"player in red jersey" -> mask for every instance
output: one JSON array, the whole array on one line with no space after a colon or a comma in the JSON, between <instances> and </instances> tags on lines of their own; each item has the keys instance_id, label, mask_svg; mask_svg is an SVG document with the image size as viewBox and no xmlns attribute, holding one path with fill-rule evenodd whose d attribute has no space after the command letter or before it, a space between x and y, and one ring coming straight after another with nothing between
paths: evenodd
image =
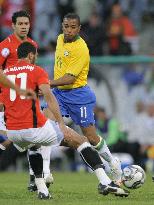
<instances>
[{"instance_id":1,"label":"player in red jersey","mask_svg":"<svg viewBox=\"0 0 154 205\"><path fill-rule=\"evenodd\" d=\"M23 96L17 95L15 91L8 88L2 88L1 101L5 106L5 110L6 126L7 130L13 130L8 133L8 137L11 135L13 139L12 140L16 145L19 149L25 150L25 147L30 144L47 145L57 143L57 140L55 130L50 130L51 126L44 115L40 112L39 100L28 100ZM19 54L18 55L21 59L14 65L5 69L4 72L8 77L12 81L18 84L22 88L28 88L34 90L38 87L42 85L42 89L47 86L49 87L48 76L44 70L39 67L30 63L34 63L36 55L36 49L33 45L28 42L23 43L25 44L20 44ZM44 182L44 178L42 181L42 174L41 165L43 169L43 162L40 154L39 153L40 150L34 150L34 147L29 152L29 160L35 174L39 197L42 198L50 198L48 190ZM22 143L20 138L14 130L22 130L22 137L24 139ZM35 158L36 153L38 156L38 160L36 156ZM43 129L36 129L41 127ZM54 116L57 116L56 112ZM55 126L54 122L52 126ZM29 129L28 132L25 130Z\"/></svg>"},{"instance_id":2,"label":"player in red jersey","mask_svg":"<svg viewBox=\"0 0 154 205\"><path fill-rule=\"evenodd\" d=\"M13 65L17 62L18 58L17 57L17 49L19 45L23 42L27 41L31 43L35 46L37 47L37 43L27 36L29 32L30 26L30 18L29 14L25 11L18 11L20 12L15 12L12 17L12 25L14 32L13 34L9 36L0 43L0 66L3 68Z\"/></svg>"},{"instance_id":3,"label":"player in red jersey","mask_svg":"<svg viewBox=\"0 0 154 205\"><path fill-rule=\"evenodd\" d=\"M18 11L13 14L12 19L12 26L14 31L12 35L9 36L4 40L0 43L0 68L4 69L10 66L15 64L18 60L17 53L17 49L19 45L23 42L28 42L32 43L36 48L37 46L38 48L37 43L27 36L30 28L30 18L29 14L25 11ZM43 160L44 176L49 186L53 181L52 173L51 175L50 173L50 154L51 150L50 147L42 147L41 150L43 158ZM36 187L34 181L34 176L32 171L30 168L30 183L28 187L29 190L32 191L36 189ZM0 116L0 124L3 125L4 117L4 112L2 112L3 108L4 107L0 106L0 111L1 109ZM4 126L0 126L0 128L3 127Z\"/></svg>"},{"instance_id":4,"label":"player in red jersey","mask_svg":"<svg viewBox=\"0 0 154 205\"><path fill-rule=\"evenodd\" d=\"M2 88L2 100L5 107L5 111L6 123L7 131L6 131L8 139L10 140L19 147L23 149L27 149L31 145L31 149L29 157L30 163L35 175L35 181L38 191L38 197L42 199L49 199L50 195L45 183L43 176L43 161L42 156L39 151L39 146L43 145L45 146L57 144L64 144L76 149L80 154L88 166L92 168L98 179L100 183L99 186L100 187L99 192L101 194L106 195L110 193L119 196L128 196L129 192L121 188L117 185L115 185L105 173L101 158L99 156L97 151L91 146L86 137L80 135L70 128L66 127L62 118L58 104L53 94L51 93L48 76L47 74L41 67L34 65L35 60L37 56L37 50L32 44L28 42L24 42L19 46L17 51L18 53L19 62L5 70L5 74L20 87L28 88L33 90L40 89L48 106L49 109L53 115L55 121L47 119L40 110L39 101L38 99L29 101L22 96L16 95L16 92L12 92L9 88Z\"/></svg>"},{"instance_id":5,"label":"player in red jersey","mask_svg":"<svg viewBox=\"0 0 154 205\"><path fill-rule=\"evenodd\" d=\"M36 99L36 95L35 92L30 89L22 89L18 86L9 80L5 74L0 70L0 82L1 86L11 88L11 90L15 91L18 94L16 95L21 95L25 97L27 99L31 99L35 100ZM10 145L10 141L8 141L6 136L5 135L4 130L6 130L5 124L2 123L0 128L3 130L0 130L0 143L3 142L6 146L9 146ZM0 144L0 154L4 149L5 151L5 147L4 147ZM3 102L3 99L1 93L0 96L0 102Z\"/></svg>"}]
</instances>

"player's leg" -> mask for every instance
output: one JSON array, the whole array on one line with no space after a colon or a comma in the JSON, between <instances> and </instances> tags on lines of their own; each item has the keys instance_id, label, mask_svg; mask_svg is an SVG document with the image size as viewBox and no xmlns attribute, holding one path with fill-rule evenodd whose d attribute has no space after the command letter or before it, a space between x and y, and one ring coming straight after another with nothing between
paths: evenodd
<instances>
[{"instance_id":1,"label":"player's leg","mask_svg":"<svg viewBox=\"0 0 154 205\"><path fill-rule=\"evenodd\" d=\"M106 195L110 193L114 194L118 196L128 196L129 192L125 190L124 190L117 185L114 184L106 174L104 170L104 166L103 166L101 158L99 156L98 152L94 149L93 149L91 145L88 141L86 137L80 135L70 128L67 128L67 131L65 131L60 127L62 131L64 134L64 143L68 144L71 147L77 149L85 163L93 170L95 174L99 181L99 183L98 190L100 194Z\"/></svg>"},{"instance_id":2,"label":"player's leg","mask_svg":"<svg viewBox=\"0 0 154 205\"><path fill-rule=\"evenodd\" d=\"M53 183L54 180L51 172L50 171L50 156L52 147L50 146L41 146L41 151L43 159L43 165L44 177L46 181L46 184L49 185L52 183ZM41 104L41 109L42 109L45 116L49 119L53 121L55 121L55 119L53 115L49 109L48 109L46 104L45 103L45 102ZM63 112L67 113L66 112L66 111L64 107L61 107L62 110L63 108Z\"/></svg>"},{"instance_id":3,"label":"player's leg","mask_svg":"<svg viewBox=\"0 0 154 205\"><path fill-rule=\"evenodd\" d=\"M48 187L51 185L49 184L52 184L54 180L52 174L50 170L50 160L51 150L51 146L41 146L41 151L43 159L43 168L44 178ZM46 109L45 105L42 107L44 115L49 119L55 120L53 114Z\"/></svg>"},{"instance_id":4,"label":"player's leg","mask_svg":"<svg viewBox=\"0 0 154 205\"><path fill-rule=\"evenodd\" d=\"M50 171L50 158L51 150L51 146L41 146L40 151L41 154L43 159L43 174L47 187L49 188L51 184L52 184L54 180L51 172ZM35 177L32 169L30 165L30 162L29 165L29 179L28 190L32 192L37 190L37 188L35 182ZM28 149L27 156L29 162L29 151Z\"/></svg>"},{"instance_id":5,"label":"player's leg","mask_svg":"<svg viewBox=\"0 0 154 205\"><path fill-rule=\"evenodd\" d=\"M41 141L43 138L43 134L45 131L46 130L41 130L41 128L36 128L34 129L30 128L32 129L17 130L7 130L7 136L9 139L9 140L13 142L16 147L19 151L25 151L29 146L29 152L28 150L29 156L29 162L35 177L35 183L37 187L38 193L38 197L41 199L49 199L50 197L50 195L47 187L45 183L45 181L43 177L43 161L42 156L39 149L35 146L34 148L34 144L41 146ZM40 130L42 131L40 134Z\"/></svg>"},{"instance_id":6,"label":"player's leg","mask_svg":"<svg viewBox=\"0 0 154 205\"><path fill-rule=\"evenodd\" d=\"M51 146L41 146L41 147L40 151L43 159L43 168L44 178L46 182L47 187L49 187L51 183L52 184L54 180L51 172L50 171L50 158L51 150ZM32 192L37 190L37 188L35 182L35 177L32 169L30 165L30 162L29 165L29 179L28 190ZM42 97L40 100L41 109L43 110L44 115L48 118L54 119L53 118L53 114L52 116L51 112L49 113L47 108L46 110L46 107L47 105L43 99ZM28 162L29 160L29 152L28 150L27 154Z\"/></svg>"},{"instance_id":7,"label":"player's leg","mask_svg":"<svg viewBox=\"0 0 154 205\"><path fill-rule=\"evenodd\" d=\"M96 129L94 125L91 125L87 127L81 127L81 129L83 133L88 139L94 147L99 153L100 155L107 163L105 163L106 169L107 170L109 170L110 174L115 182L120 183L121 181L121 176L122 172L121 168L121 164L118 158L114 158L109 149L107 145L105 140L101 137L96 134ZM93 135L94 136L98 139L94 142L93 138L94 139Z\"/></svg>"},{"instance_id":8,"label":"player's leg","mask_svg":"<svg viewBox=\"0 0 154 205\"><path fill-rule=\"evenodd\" d=\"M53 176L50 170L50 160L51 150L51 146L41 146L41 151L43 159L43 168L44 178L46 182L46 185L49 187L53 182L54 181ZM41 109L42 109L44 114L48 119L55 120L54 116L53 115L47 108L47 104L43 101L43 103L41 103Z\"/></svg>"},{"instance_id":9,"label":"player's leg","mask_svg":"<svg viewBox=\"0 0 154 205\"><path fill-rule=\"evenodd\" d=\"M80 126L83 132L83 133L88 139L93 146L98 150L101 155L108 163L110 167L113 174L113 178L117 181L118 178L118 182L121 176L121 168L120 161L115 160L109 150L104 139L100 137L96 134L96 130L94 125L95 123L94 117L94 113L93 111L96 104L96 98L94 93L88 86L84 86L84 87L77 89L72 89L72 90L68 92L64 92L60 90L56 89L53 89L53 92L56 97L59 104L62 115L64 115L64 117L67 113L72 119L74 123Z\"/></svg>"},{"instance_id":10,"label":"player's leg","mask_svg":"<svg viewBox=\"0 0 154 205\"><path fill-rule=\"evenodd\" d=\"M90 103L86 105L68 105L69 107L69 112L71 117L76 124L79 125L83 133L83 135L87 137L89 141L99 153L100 155L104 160L108 162L109 163L104 165L111 167L110 168L110 170L113 180L120 184L121 180L121 173L122 175L121 165L119 160L113 157L105 141L102 137L98 136L96 130L94 123L95 123L93 110L94 106L94 103Z\"/></svg>"},{"instance_id":11,"label":"player's leg","mask_svg":"<svg viewBox=\"0 0 154 205\"><path fill-rule=\"evenodd\" d=\"M72 118L73 122L80 126L82 128L88 127L92 125L94 125L95 121L94 120L94 115L93 111L96 103L96 99L94 93L90 90L88 86L78 89L73 89L72 91L66 92L61 91L57 89L53 89L53 93L56 97L59 105L60 107L61 113L63 116L68 115ZM87 137L91 144L95 146L102 156L109 164L109 165L113 171L113 172L117 173L114 175L115 180L119 179L121 176L121 167L119 162L115 162L107 146L105 141L96 134L96 130L94 126L92 126L92 129L87 131L83 130L85 136Z\"/></svg>"},{"instance_id":12,"label":"player's leg","mask_svg":"<svg viewBox=\"0 0 154 205\"><path fill-rule=\"evenodd\" d=\"M52 174L50 170L50 160L51 150L51 146L41 146L40 150L43 160L43 171L44 177L47 187L51 186L49 185L52 184L54 180Z\"/></svg>"},{"instance_id":13,"label":"player's leg","mask_svg":"<svg viewBox=\"0 0 154 205\"><path fill-rule=\"evenodd\" d=\"M41 199L49 199L51 197L49 193L48 189L45 183L43 176L43 159L39 149L37 147L33 147L29 149L29 159L30 165L34 173L35 177L35 182L37 187L38 193L38 197Z\"/></svg>"},{"instance_id":14,"label":"player's leg","mask_svg":"<svg viewBox=\"0 0 154 205\"><path fill-rule=\"evenodd\" d=\"M50 184L51 180L53 183L53 179L51 175L49 175L50 173L50 159L51 145L56 144L58 144L58 139L61 140L61 138L57 137L57 135L59 136L56 132L54 128L53 127L52 122L51 124L49 119L47 121L44 126L33 130L32 132L32 136L30 137L31 136L25 134L25 137L21 139L24 139L27 143L27 140L30 144L35 143L33 144L45 145L40 147L39 152L42 158L42 164L46 159L46 163L44 165L45 170L42 170L45 172L46 176L46 180L43 179L45 183L48 179ZM28 151L29 155L29 159L30 165L34 173L35 177L35 182L38 190L38 187L36 181L37 180L36 177L34 170L30 161L30 156L31 150ZM53 122L54 125L56 123L54 122ZM46 149L43 148L46 146ZM41 152L44 151L45 149L45 152ZM43 159L44 157L44 161ZM44 173L43 174L44 176Z\"/></svg>"}]
</instances>

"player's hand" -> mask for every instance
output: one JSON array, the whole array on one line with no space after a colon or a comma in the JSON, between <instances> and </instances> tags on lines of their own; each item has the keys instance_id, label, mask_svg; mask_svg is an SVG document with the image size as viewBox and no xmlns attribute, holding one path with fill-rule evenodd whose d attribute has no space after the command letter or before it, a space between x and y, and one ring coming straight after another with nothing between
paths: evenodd
<instances>
[{"instance_id":1,"label":"player's hand","mask_svg":"<svg viewBox=\"0 0 154 205\"><path fill-rule=\"evenodd\" d=\"M30 89L25 89L27 90L20 89L18 93L19 95L23 95L24 96L28 99L32 99L36 100L37 97L35 92L34 91Z\"/></svg>"}]
</instances>

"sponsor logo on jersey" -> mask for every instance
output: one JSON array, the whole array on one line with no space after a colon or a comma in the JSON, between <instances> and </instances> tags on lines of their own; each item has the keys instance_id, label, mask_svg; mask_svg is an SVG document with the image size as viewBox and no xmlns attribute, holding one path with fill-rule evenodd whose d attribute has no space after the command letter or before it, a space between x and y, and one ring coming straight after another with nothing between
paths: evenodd
<instances>
[{"instance_id":1,"label":"sponsor logo on jersey","mask_svg":"<svg viewBox=\"0 0 154 205\"><path fill-rule=\"evenodd\" d=\"M34 66L32 66L26 65L28 66L24 66L14 67L7 68L2 72L5 73L12 71L18 71L26 69L32 71L34 70Z\"/></svg>"},{"instance_id":2,"label":"sponsor logo on jersey","mask_svg":"<svg viewBox=\"0 0 154 205\"><path fill-rule=\"evenodd\" d=\"M7 57L9 55L10 51L8 48L3 48L1 52L1 54L3 57Z\"/></svg>"}]
</instances>

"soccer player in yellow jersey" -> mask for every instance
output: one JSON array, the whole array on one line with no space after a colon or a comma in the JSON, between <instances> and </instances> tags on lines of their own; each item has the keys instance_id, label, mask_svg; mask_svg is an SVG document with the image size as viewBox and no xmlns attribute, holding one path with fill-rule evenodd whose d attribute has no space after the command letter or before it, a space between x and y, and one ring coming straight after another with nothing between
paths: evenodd
<instances>
[{"instance_id":1,"label":"soccer player in yellow jersey","mask_svg":"<svg viewBox=\"0 0 154 205\"><path fill-rule=\"evenodd\" d=\"M57 42L55 57L54 76L54 80L51 80L51 87L54 87L53 92L57 99L60 106L61 112L63 116L69 116L72 118L73 122L80 126L83 133L88 139L93 146L97 149L105 161L104 165L109 168L113 178L116 181L120 181L121 177L121 168L119 160L114 158L113 157L108 148L104 139L96 134L94 115L93 111L96 103L96 98L94 93L87 84L87 77L89 69L89 65L90 61L89 52L88 48L84 40L79 36L80 28L80 19L78 15L70 13L65 16L62 24L63 34L59 35Z\"/></svg>"}]
</instances>

